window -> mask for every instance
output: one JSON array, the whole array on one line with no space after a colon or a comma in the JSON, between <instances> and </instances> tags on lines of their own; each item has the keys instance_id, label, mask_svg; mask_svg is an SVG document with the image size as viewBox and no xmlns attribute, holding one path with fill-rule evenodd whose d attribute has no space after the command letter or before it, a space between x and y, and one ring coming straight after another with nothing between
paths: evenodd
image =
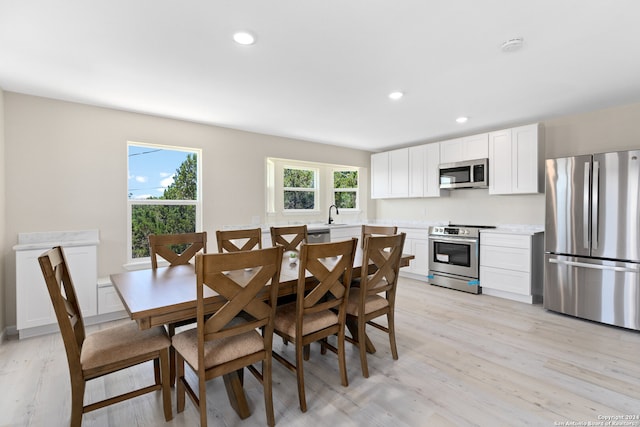
<instances>
[{"instance_id":1,"label":"window","mask_svg":"<svg viewBox=\"0 0 640 427\"><path fill-rule=\"evenodd\" d=\"M358 209L359 205L358 196L358 170L333 170L333 196L334 204L340 209Z\"/></svg>"},{"instance_id":2,"label":"window","mask_svg":"<svg viewBox=\"0 0 640 427\"><path fill-rule=\"evenodd\" d=\"M283 208L285 211L296 210L316 210L318 197L318 173L317 169L313 169L293 167L285 167L283 170Z\"/></svg>"},{"instance_id":3,"label":"window","mask_svg":"<svg viewBox=\"0 0 640 427\"><path fill-rule=\"evenodd\" d=\"M128 187L127 191L129 232L128 243L130 261L139 261L149 257L148 234L183 233L201 230L200 163L200 150L136 143L128 143Z\"/></svg>"},{"instance_id":4,"label":"window","mask_svg":"<svg viewBox=\"0 0 640 427\"><path fill-rule=\"evenodd\" d=\"M359 200L361 169L355 166L308 162L289 159L267 158L265 168L266 211L268 216L273 223L289 221L298 222L325 219L330 206L334 204L341 210L352 215L349 219L356 219L362 212Z\"/></svg>"}]
</instances>

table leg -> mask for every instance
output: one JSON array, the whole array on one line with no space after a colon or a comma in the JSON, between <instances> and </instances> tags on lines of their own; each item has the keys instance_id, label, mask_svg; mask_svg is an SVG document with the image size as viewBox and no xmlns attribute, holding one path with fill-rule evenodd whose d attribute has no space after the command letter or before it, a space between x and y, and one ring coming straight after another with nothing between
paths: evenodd
<instances>
[{"instance_id":1,"label":"table leg","mask_svg":"<svg viewBox=\"0 0 640 427\"><path fill-rule=\"evenodd\" d=\"M237 412L241 419L245 419L251 415L243 388L243 369L239 370L223 375L224 382L231 406Z\"/></svg>"},{"instance_id":2,"label":"table leg","mask_svg":"<svg viewBox=\"0 0 640 427\"><path fill-rule=\"evenodd\" d=\"M351 334L352 338L356 341L360 342L358 335L357 320L353 319L354 318L347 317L346 324L347 328ZM368 353L372 354L376 352L375 346L373 344L365 333L365 347Z\"/></svg>"}]
</instances>

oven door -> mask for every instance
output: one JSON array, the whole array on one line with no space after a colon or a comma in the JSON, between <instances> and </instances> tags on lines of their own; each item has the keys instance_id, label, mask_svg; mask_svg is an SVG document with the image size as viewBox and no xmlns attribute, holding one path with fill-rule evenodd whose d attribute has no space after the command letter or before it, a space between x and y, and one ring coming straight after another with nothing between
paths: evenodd
<instances>
[{"instance_id":1,"label":"oven door","mask_svg":"<svg viewBox=\"0 0 640 427\"><path fill-rule=\"evenodd\" d=\"M478 279L478 239L457 237L429 236L430 248L429 270L435 272L441 272Z\"/></svg>"}]
</instances>

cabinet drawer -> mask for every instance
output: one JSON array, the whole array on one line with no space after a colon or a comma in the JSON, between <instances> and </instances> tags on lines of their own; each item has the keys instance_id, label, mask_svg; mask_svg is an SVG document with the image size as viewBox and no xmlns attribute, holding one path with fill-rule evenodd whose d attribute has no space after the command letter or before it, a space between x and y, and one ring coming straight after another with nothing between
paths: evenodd
<instances>
[{"instance_id":1,"label":"cabinet drawer","mask_svg":"<svg viewBox=\"0 0 640 427\"><path fill-rule=\"evenodd\" d=\"M531 265L530 250L518 248L508 247L488 246L483 242L480 253L480 265L485 266L524 272L530 272Z\"/></svg>"},{"instance_id":2,"label":"cabinet drawer","mask_svg":"<svg viewBox=\"0 0 640 427\"><path fill-rule=\"evenodd\" d=\"M481 233L481 245L500 246L504 247L528 249L531 245L531 236L528 235L492 233Z\"/></svg>"},{"instance_id":3,"label":"cabinet drawer","mask_svg":"<svg viewBox=\"0 0 640 427\"><path fill-rule=\"evenodd\" d=\"M525 295L531 295L530 282L530 274L525 272L506 270L490 267L480 267L480 284L482 288L488 288Z\"/></svg>"}]
</instances>

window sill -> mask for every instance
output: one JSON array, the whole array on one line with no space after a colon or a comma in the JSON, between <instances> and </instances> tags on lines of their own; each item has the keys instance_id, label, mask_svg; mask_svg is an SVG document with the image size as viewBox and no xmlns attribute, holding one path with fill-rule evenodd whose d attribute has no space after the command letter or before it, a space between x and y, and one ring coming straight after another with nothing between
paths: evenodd
<instances>
[{"instance_id":1,"label":"window sill","mask_svg":"<svg viewBox=\"0 0 640 427\"><path fill-rule=\"evenodd\" d=\"M123 268L128 271L134 271L138 270L151 269L151 263L150 259L145 261L135 261L124 264ZM169 263L165 261L158 261L158 267L165 267L169 266Z\"/></svg>"}]
</instances>

